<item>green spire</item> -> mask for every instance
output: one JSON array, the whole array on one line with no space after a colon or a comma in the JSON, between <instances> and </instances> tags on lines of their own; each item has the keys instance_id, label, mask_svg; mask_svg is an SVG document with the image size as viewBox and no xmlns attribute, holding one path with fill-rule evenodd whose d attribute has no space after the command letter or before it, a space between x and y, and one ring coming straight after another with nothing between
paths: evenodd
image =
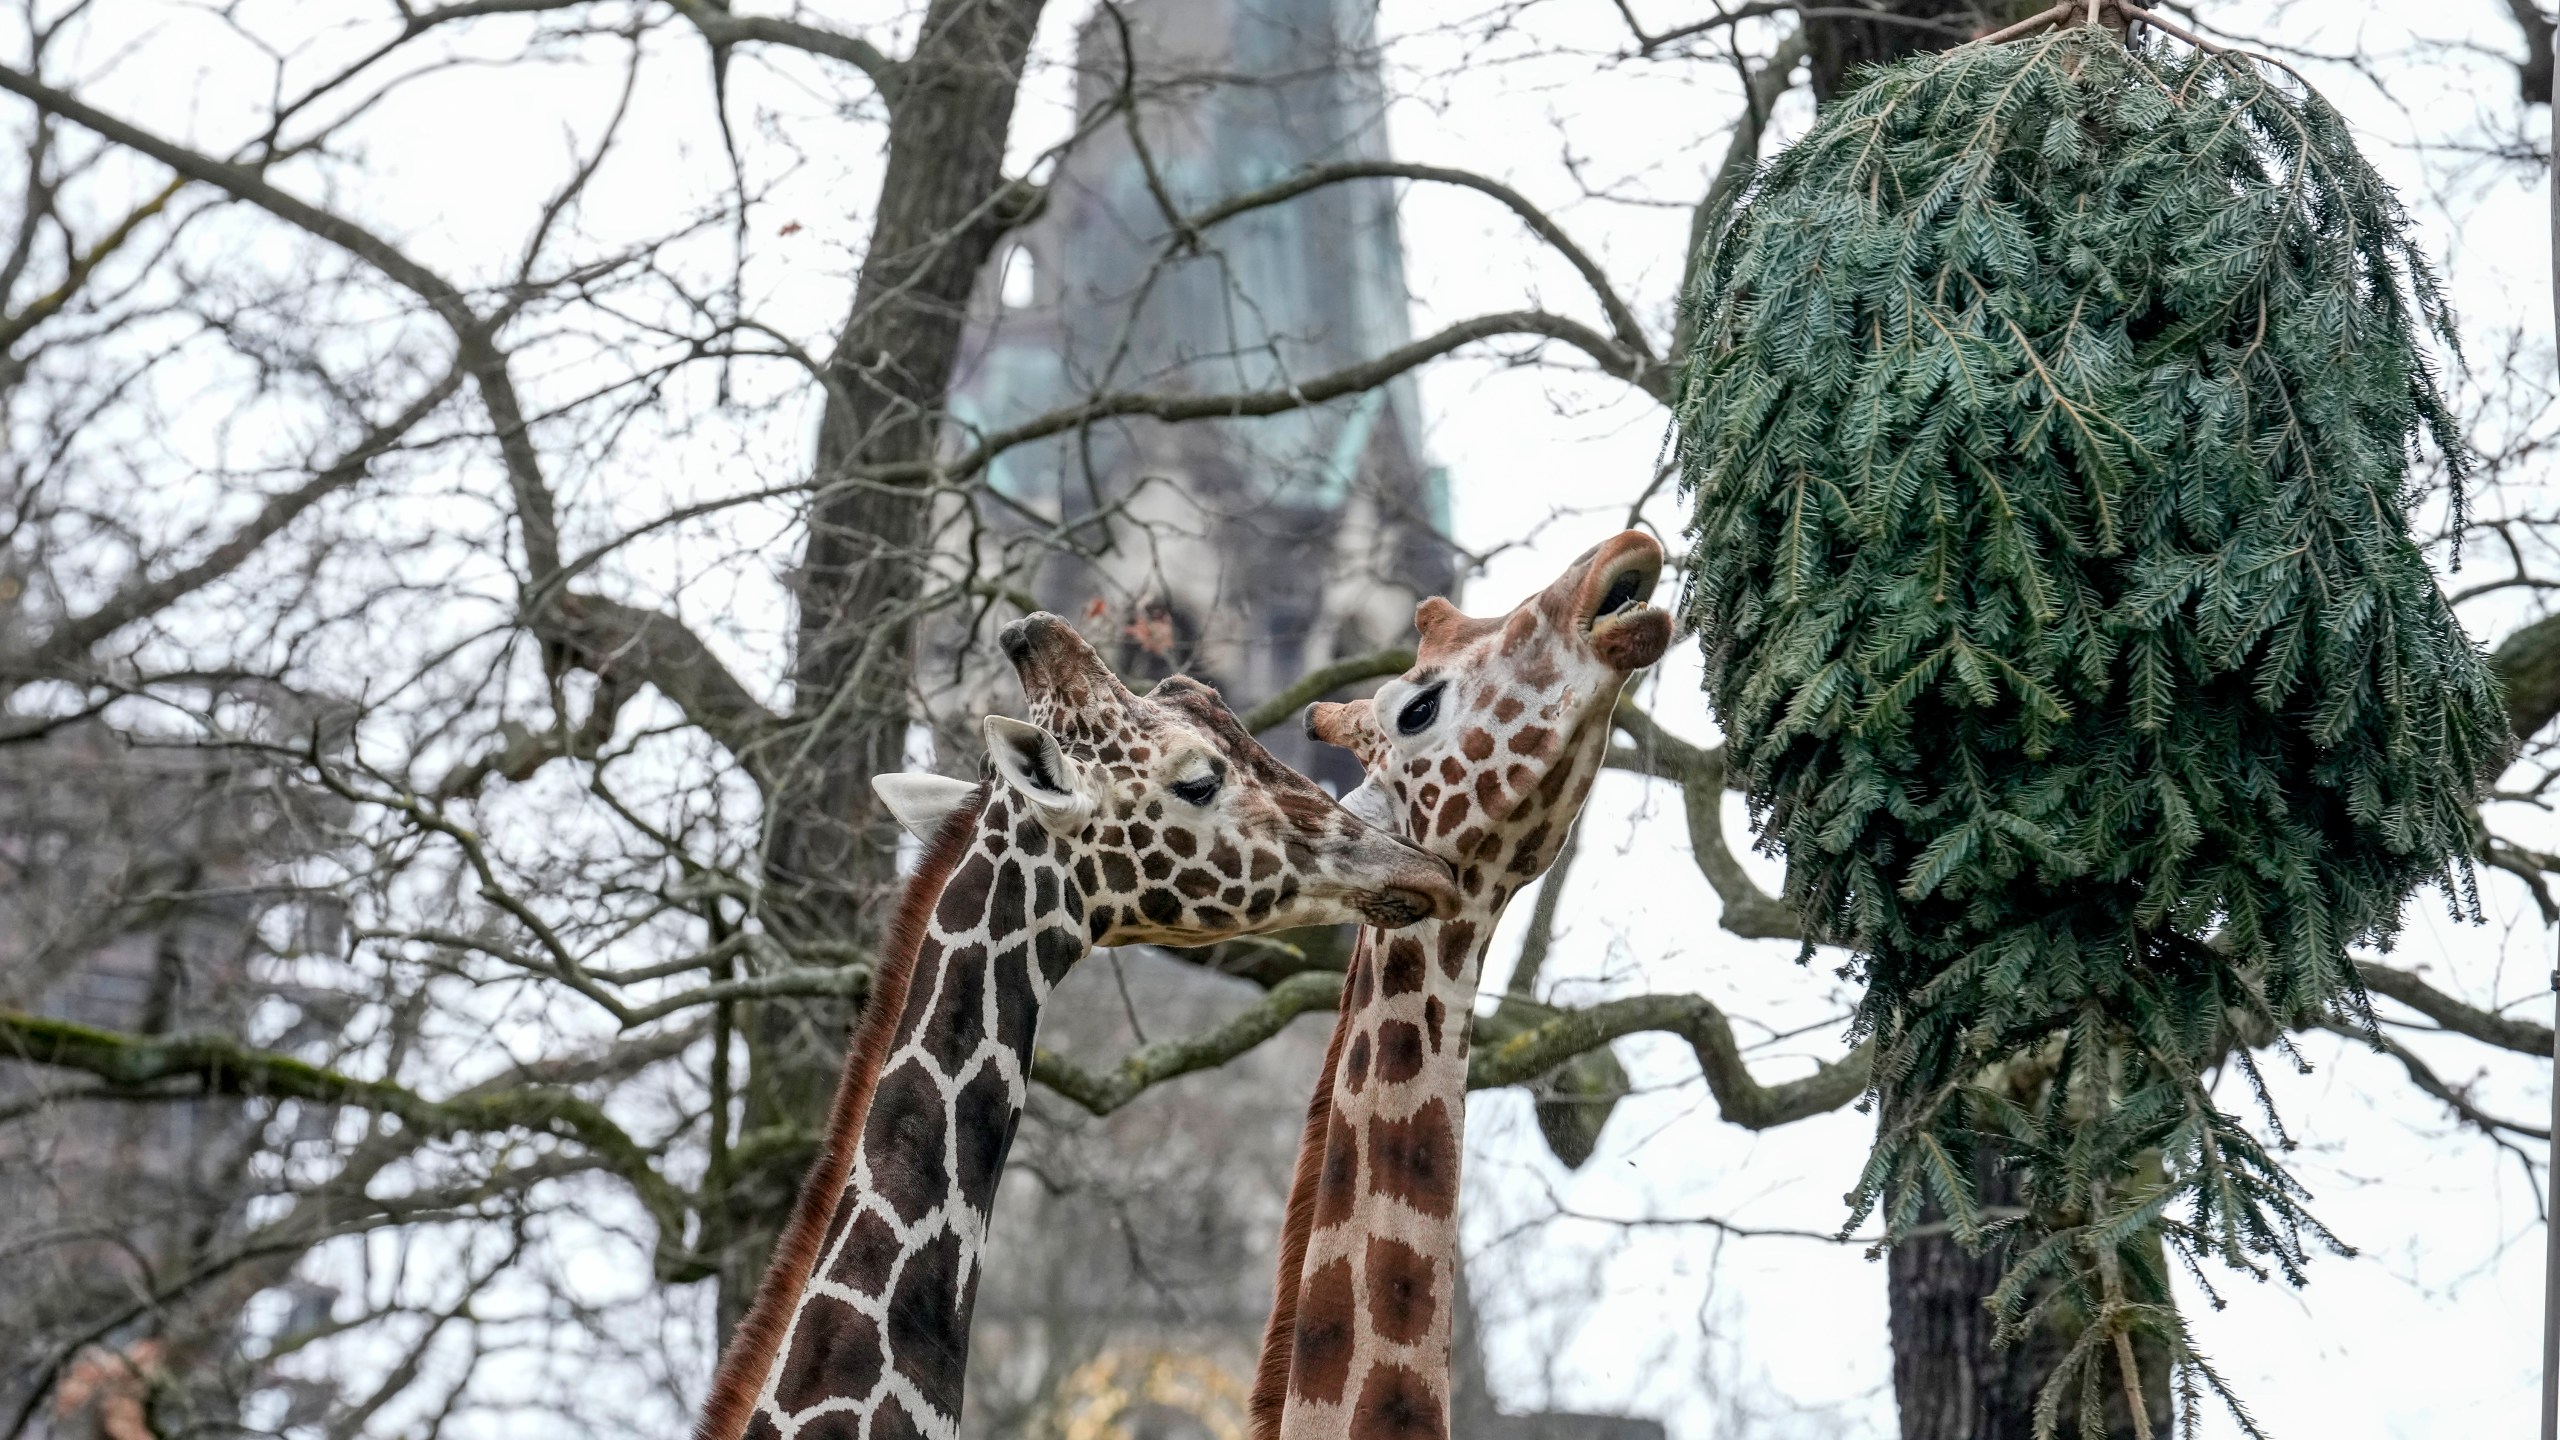
<instances>
[{"instance_id":1,"label":"green spire","mask_svg":"<svg viewBox=\"0 0 2560 1440\"><path fill-rule=\"evenodd\" d=\"M2413 456L2431 444L2461 486L2466 450L2416 331L2453 345L2451 320L2398 201L2321 98L2255 59L2128 49L2108 31L2078 25L2015 44L1968 46L1879 69L1751 184L1708 236L1677 420L1685 488L1694 501L1689 601L1733 762L1810 931L1850 949L1868 992L1855 1025L1877 1042L1878 1139L1853 1204L1906 1229L1933 1196L1963 1234L1985 1225L1966 1178L1976 1137L1995 1137L2040 1217L2003 1297L2014 1307L2040 1274L2078 1284L2103 1330L2158 1329L2191 1362L2160 1277L2122 1283L2154 1228L2181 1254L2297 1277L2309 1243L2330 1243L2276 1157L2209 1097L2207 1073L2228 1062L2255 1083L2246 1046L2320 1014L2371 1024L2348 947L2389 942L2411 890L2434 879L2472 913L2473 804L2509 752L2498 692L2412 538ZM1997 1065L2051 1075L2038 1106L1983 1078ZM2103 1348L2055 1383L2087 1384Z\"/></svg>"}]
</instances>

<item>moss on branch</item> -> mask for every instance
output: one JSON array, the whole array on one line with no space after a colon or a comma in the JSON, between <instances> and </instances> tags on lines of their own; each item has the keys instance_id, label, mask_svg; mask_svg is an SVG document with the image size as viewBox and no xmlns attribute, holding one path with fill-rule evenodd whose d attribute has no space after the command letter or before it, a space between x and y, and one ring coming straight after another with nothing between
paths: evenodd
<instances>
[{"instance_id":1,"label":"moss on branch","mask_svg":"<svg viewBox=\"0 0 2560 1440\"><path fill-rule=\"evenodd\" d=\"M145 1091L177 1081L193 1081L197 1093L354 1107L394 1118L424 1140L524 1129L575 1142L631 1185L660 1228L660 1264L677 1264L685 1230L686 1197L653 1166L654 1152L605 1115L600 1107L570 1090L548 1084L476 1087L440 1101L390 1081L364 1079L215 1034L134 1035L13 1010L0 1010L0 1058L86 1073L121 1091Z\"/></svg>"}]
</instances>

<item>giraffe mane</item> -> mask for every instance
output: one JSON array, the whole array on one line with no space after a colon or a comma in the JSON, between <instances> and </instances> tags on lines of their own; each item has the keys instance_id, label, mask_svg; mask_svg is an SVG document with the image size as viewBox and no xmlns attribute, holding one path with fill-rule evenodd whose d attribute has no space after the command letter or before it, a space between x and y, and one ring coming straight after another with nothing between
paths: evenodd
<instances>
[{"instance_id":1,"label":"giraffe mane","mask_svg":"<svg viewBox=\"0 0 2560 1440\"><path fill-rule=\"evenodd\" d=\"M1309 1105L1279 1241L1274 1301L1261 1349L1248 1407L1249 1435L1259 1438L1277 1436L1287 1399L1302 1270L1312 1234L1317 1195L1317 1174L1323 1163L1331 1111L1332 1082L1348 1035L1358 1018L1347 997L1337 1008L1337 1019ZM1366 961L1374 932L1365 926L1359 931L1345 980Z\"/></svg>"},{"instance_id":2,"label":"giraffe mane","mask_svg":"<svg viewBox=\"0 0 2560 1440\"><path fill-rule=\"evenodd\" d=\"M751 1304L724 1351L693 1440L736 1440L744 1431L787 1326L818 1257L832 1211L845 1183L882 1067L889 1055L934 907L970 845L992 785L982 781L974 797L942 821L902 893L842 1069L819 1154L798 1189L790 1219L779 1237Z\"/></svg>"}]
</instances>

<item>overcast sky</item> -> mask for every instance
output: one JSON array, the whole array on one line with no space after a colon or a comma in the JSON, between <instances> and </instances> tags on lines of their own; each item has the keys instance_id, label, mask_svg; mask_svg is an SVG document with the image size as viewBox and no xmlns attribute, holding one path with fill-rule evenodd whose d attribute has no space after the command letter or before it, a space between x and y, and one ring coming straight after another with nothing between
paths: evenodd
<instances>
[{"instance_id":1,"label":"overcast sky","mask_svg":"<svg viewBox=\"0 0 2560 1440\"><path fill-rule=\"evenodd\" d=\"M1857 1248L1807 1238L1739 1238L1690 1220L1819 1233L1836 1230L1870 1127L1846 1112L1756 1137L1717 1121L1684 1048L1646 1039L1620 1048L1645 1091L1620 1109L1596 1157L1570 1176L1545 1155L1517 1091L1478 1098L1469 1125L1466 1234L1508 1401L1659 1414L1679 1440L1891 1434L1883 1271ZM2400 1081L2391 1063L2330 1039L2311 1039L2312 1074L2273 1077L2317 1211L2363 1254L2319 1261L2308 1292L2232 1280L2221 1313L2186 1292L2203 1343L2276 1436L2475 1436L2531 1433L2542 1233L2519 1168ZM1467 39L1444 2L1387 5L1398 155L1493 172L1551 206L1653 320L1667 315L1692 202L1734 107L1731 76L1707 65L1601 68L1571 51L1616 49L1615 8L1600 0L1533 6L1497 41ZM2205 8L2233 28L2373 56L2388 93L2342 64L2305 68L2361 126L2371 156L2402 186L2448 272L2475 365L2496 362L2521 326L2530 385L2549 386L2548 257L2540 190L2465 149L2515 122L2514 29L2501 0L2414 0L2287 5L2229 0ZM1594 792L1550 983L1577 1002L1637 989L1694 989L1771 1033L1811 1028L1756 1057L1769 1080L1835 1054L1849 996L1824 965L1798 968L1791 944L1741 941L1712 926L1716 900L1689 861L1676 795L1615 774ZM1622 526L1661 449L1663 412L1617 386L1463 360L1424 377L1431 458L1449 468L1461 540L1483 548L1519 539L1524 518L1546 517L1531 543L1505 550L1466 593L1467 609L1493 613L1544 582L1583 545ZM465 72L407 94L369 122L361 204L433 263L485 276L507 261L569 148L559 137L609 110L621 76L565 69L547 86L501 85ZM1486 200L1443 188L1409 195L1402 212L1417 328L1535 300L1587 312L1577 282ZM766 213L802 203L807 226L751 278L765 314L801 314L811 344L843 313L846 280L876 181L875 155L817 154ZM2489 926L2458 929L2424 898L2398 959L2483 1006L2531 999L2548 967L2549 943L2513 882L2488 882ZM593 230L662 225L674 193L721 178L694 103L698 69L632 120L630 161L598 177L583 222ZM240 132L224 115L265 95L254 67L226 70L214 40L173 71L171 53L99 76L94 97L212 144ZM2544 1067L2449 1045L2428 1049L2457 1081L2487 1063L2482 1098L2528 1120L2548 1105ZM1051 63L1021 115L1017 150L1033 155L1062 124L1066 46L1083 5L1054 6L1043 46ZM1648 685L1669 728L1710 741L1694 650L1679 647ZM824 112L829 97L744 63L733 70L733 107ZM1560 1336L1564 1361L1550 1377L1511 1362ZM2419 51L2418 34L2484 45L2476 55ZM2481 635L2503 634L2514 611L2465 612ZM1677 500L1664 496L1646 514L1676 538ZM862 26L866 7L825 5L825 13ZM1657 26L1686 12L1637 2ZM1799 94L1783 119L1799 130L1809 110ZM773 655L735 657L770 675ZM2217 1410L2204 1433L2234 1433Z\"/></svg>"}]
</instances>

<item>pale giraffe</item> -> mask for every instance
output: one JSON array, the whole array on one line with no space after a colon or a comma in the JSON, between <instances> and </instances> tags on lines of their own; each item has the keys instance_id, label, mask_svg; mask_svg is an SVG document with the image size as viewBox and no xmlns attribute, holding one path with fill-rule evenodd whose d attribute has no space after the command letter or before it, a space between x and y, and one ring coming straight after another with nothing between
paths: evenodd
<instances>
[{"instance_id":1,"label":"pale giraffe","mask_svg":"<svg viewBox=\"0 0 2560 1440\"><path fill-rule=\"evenodd\" d=\"M991 716L983 724L992 778L977 786L925 776L882 777L882 800L929 843L889 930L823 1141L754 1303L727 1351L696 1434L704 1440L948 1440L957 1433L971 1312L994 1191L1023 1106L1040 1007L1051 990L1095 944L1200 944L1252 931L1349 922L1400 923L1457 906L1448 866L1344 809L1258 746L1206 685L1176 676L1142 697L1128 691L1065 621L1038 614L1005 629L1001 640L1029 695L1033 725Z\"/></svg>"},{"instance_id":2,"label":"pale giraffe","mask_svg":"<svg viewBox=\"0 0 2560 1440\"><path fill-rule=\"evenodd\" d=\"M1660 658L1672 634L1668 615L1647 605L1664 562L1660 545L1642 532L1625 532L1579 557L1556 581L1500 619L1471 619L1436 597L1417 610L1418 663L1368 700L1312 707L1309 732L1359 753L1369 778L1345 806L1394 826L1457 869L1462 902L1456 915L1363 931L1356 945L1333 1041L1310 1108L1281 1245L1278 1286L1251 1405L1255 1440L1443 1440L1448 1435L1451 1319L1460 1260L1456 1219L1471 1019L1483 955L1505 903L1550 865L1604 761L1615 703L1630 675Z\"/></svg>"}]
</instances>

